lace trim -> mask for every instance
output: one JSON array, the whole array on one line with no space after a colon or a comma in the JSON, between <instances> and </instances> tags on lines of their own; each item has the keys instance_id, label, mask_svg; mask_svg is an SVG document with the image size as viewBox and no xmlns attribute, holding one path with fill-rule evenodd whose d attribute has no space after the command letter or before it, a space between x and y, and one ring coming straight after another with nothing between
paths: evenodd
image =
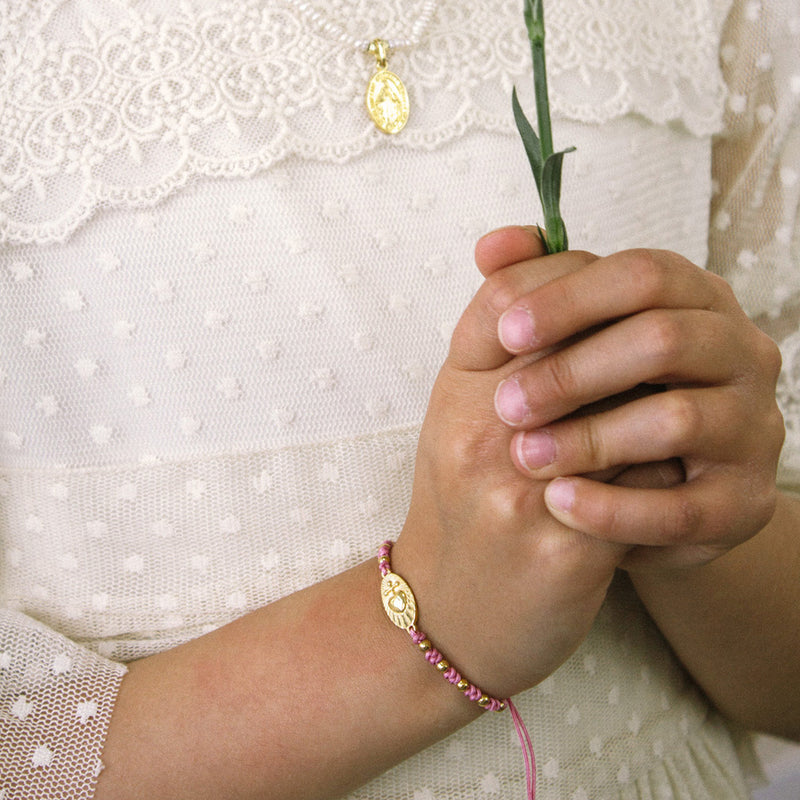
<instances>
[{"instance_id":1,"label":"lace trim","mask_svg":"<svg viewBox=\"0 0 800 800\"><path fill-rule=\"evenodd\" d=\"M340 163L377 146L431 149L473 128L513 131L509 97L513 83L529 94L530 74L527 42L517 0L465 4L442 0L429 30L417 48L394 54L391 67L405 78L412 94L413 114L401 138L389 140L375 129L362 109L365 86L375 66L370 56L324 38L289 1L184 2L155 13L156 0L28 1L0 5L0 238L18 242L63 240L101 204L140 207L153 204L196 176L248 176L290 156ZM552 104L555 115L595 124L633 111L659 123L679 121L694 134L705 135L718 129L724 88L717 67L718 34L728 0L714 0L712 9L702 0L642 0L636 3L567 0L554 6L548 21ZM371 30L388 38L401 37L421 0L343 0L333 9L321 3L321 13L334 15L356 38Z\"/></svg>"}]
</instances>

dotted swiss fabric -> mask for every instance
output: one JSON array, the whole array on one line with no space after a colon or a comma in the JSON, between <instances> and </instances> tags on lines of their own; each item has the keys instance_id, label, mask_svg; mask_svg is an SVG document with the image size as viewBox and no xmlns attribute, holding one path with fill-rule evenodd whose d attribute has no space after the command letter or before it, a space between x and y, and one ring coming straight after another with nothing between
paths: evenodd
<instances>
[{"instance_id":1,"label":"dotted swiss fabric","mask_svg":"<svg viewBox=\"0 0 800 800\"><path fill-rule=\"evenodd\" d=\"M371 59L321 37L289 2L0 2L0 233L0 516L0 719L0 799L89 798L122 664L178 644L374 555L377 545L400 529L407 508L418 428L453 326L480 280L471 258L474 240L493 226L536 221L533 184L510 114L510 87L517 82L530 109L529 70L518 2L441 3L418 47L396 54L391 64L410 86L413 113L406 131L391 140L374 130L361 107ZM556 144L579 148L565 160L564 211L573 245L600 253L636 245L676 248L698 263L707 261L713 132L719 132L712 265L739 281L756 211L730 192L747 158L725 156L724 143L759 153L767 112L751 81L772 81L775 119L796 111L800 15L792 1L744 4L720 34L728 3L570 0L547 5ZM625 581L618 582L587 641L566 665L519 701L540 761L539 797L550 800L745 798L744 779L729 733L682 671ZM445 800L522 796L525 772L510 722L493 714L352 794L358 799ZM345 1L318 5L349 27L398 37L420 3ZM786 125L769 140L788 190L797 164ZM784 190L767 220L783 212L794 232L790 193ZM720 51L728 72L728 100L717 64ZM773 161L746 177L756 186Z\"/></svg>"}]
</instances>

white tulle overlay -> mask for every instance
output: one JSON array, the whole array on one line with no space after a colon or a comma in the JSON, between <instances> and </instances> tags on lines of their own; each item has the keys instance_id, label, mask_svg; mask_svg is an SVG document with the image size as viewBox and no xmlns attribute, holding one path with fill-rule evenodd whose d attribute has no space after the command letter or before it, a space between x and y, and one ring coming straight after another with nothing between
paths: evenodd
<instances>
[{"instance_id":1,"label":"white tulle overlay","mask_svg":"<svg viewBox=\"0 0 800 800\"><path fill-rule=\"evenodd\" d=\"M394 139L377 132L362 107L373 59L322 35L293 3L281 2L0 2L0 323L0 509L0 794L4 798L90 797L114 696L127 661L161 651L363 560L404 522L419 423L453 326L480 279L471 258L476 237L497 225L537 221L533 184L509 109L513 83L531 109L529 57L518 2L441 2L418 46L394 54L391 65L411 90L412 114L406 129ZM638 245L672 248L727 275L748 305L783 342L787 367L780 391L789 426L786 465L800 464L795 417L796 205L800 159L791 129L800 96L800 12L794 0L743 4L728 15L728 3L569 0L548 4L548 46L556 144L579 147L565 162L564 211L573 245L600 253ZM537 746L540 798L745 798L745 780L730 733L685 675L624 580L615 585L589 639L566 665L518 702ZM352 797L427 800L521 796L525 773L512 728L493 716L398 767ZM316 5L354 36L403 38L424 2L346 0Z\"/></svg>"}]
</instances>

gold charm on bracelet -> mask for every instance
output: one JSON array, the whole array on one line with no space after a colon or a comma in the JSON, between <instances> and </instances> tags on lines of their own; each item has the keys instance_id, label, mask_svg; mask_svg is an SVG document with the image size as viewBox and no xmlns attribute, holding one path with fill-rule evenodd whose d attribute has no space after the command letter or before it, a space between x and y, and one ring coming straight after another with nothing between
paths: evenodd
<instances>
[{"instance_id":1,"label":"gold charm on bracelet","mask_svg":"<svg viewBox=\"0 0 800 800\"><path fill-rule=\"evenodd\" d=\"M378 68L368 84L366 95L366 106L371 119L380 130L388 134L397 134L405 125L409 116L409 100L407 90L400 78L387 68L387 59L388 43L381 39L374 39L369 46L369 52L375 56Z\"/></svg>"},{"instance_id":2,"label":"gold charm on bracelet","mask_svg":"<svg viewBox=\"0 0 800 800\"><path fill-rule=\"evenodd\" d=\"M416 600L410 588L403 578L391 572L387 572L382 578L381 587L382 602L387 615L393 624L398 627L407 630L417 623L417 607Z\"/></svg>"}]
</instances>

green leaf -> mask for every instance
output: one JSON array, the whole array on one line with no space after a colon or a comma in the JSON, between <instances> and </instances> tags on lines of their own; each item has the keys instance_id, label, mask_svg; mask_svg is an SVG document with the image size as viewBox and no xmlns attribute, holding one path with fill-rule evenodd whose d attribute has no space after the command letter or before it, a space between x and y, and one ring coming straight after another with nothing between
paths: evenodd
<instances>
[{"instance_id":1,"label":"green leaf","mask_svg":"<svg viewBox=\"0 0 800 800\"><path fill-rule=\"evenodd\" d=\"M563 158L566 153L575 151L574 146L548 156L542 169L541 196L547 234L547 248L549 253L560 252L568 248L568 243L566 229L559 208Z\"/></svg>"},{"instance_id":2,"label":"green leaf","mask_svg":"<svg viewBox=\"0 0 800 800\"><path fill-rule=\"evenodd\" d=\"M541 197L541 182L543 165L540 142L538 137L529 122L520 105L515 86L512 91L512 105L515 121L525 149L538 190Z\"/></svg>"}]
</instances>

